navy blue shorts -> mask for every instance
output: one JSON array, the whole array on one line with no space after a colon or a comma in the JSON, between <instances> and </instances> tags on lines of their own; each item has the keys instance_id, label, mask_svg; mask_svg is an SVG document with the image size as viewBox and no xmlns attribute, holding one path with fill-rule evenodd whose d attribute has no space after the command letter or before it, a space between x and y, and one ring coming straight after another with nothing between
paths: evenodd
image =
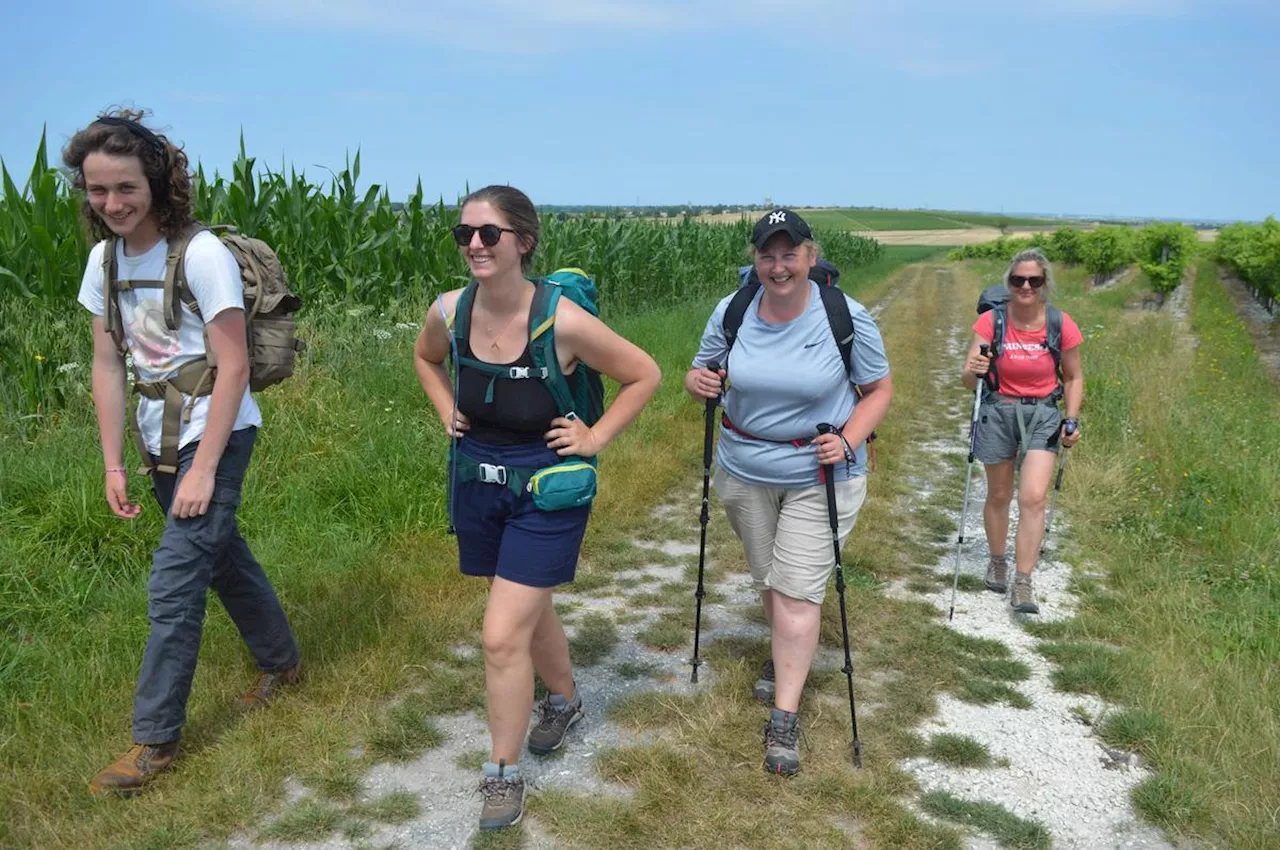
<instances>
[{"instance_id":1,"label":"navy blue shorts","mask_svg":"<svg viewBox=\"0 0 1280 850\"><path fill-rule=\"evenodd\" d=\"M508 485L475 481L458 481L454 483L453 520L457 535L461 573L473 576L500 577L515 583L532 587L551 587L573 581L580 550L591 510L590 505L545 513L534 506L531 494L522 491L518 497ZM503 466L535 469L553 465L563 460L543 443L509 446L489 445L464 437L458 446L461 453L475 461Z\"/></svg>"}]
</instances>

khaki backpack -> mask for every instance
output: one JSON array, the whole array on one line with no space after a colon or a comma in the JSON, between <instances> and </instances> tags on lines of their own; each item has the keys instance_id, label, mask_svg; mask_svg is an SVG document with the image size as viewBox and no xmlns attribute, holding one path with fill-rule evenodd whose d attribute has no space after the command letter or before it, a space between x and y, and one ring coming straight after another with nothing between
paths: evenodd
<instances>
[{"instance_id":1,"label":"khaki backpack","mask_svg":"<svg viewBox=\"0 0 1280 850\"><path fill-rule=\"evenodd\" d=\"M181 235L169 239L165 280L118 280L115 238L107 239L103 255L104 323L122 356L128 352L116 295L121 291L146 288L163 289L163 314L167 328L176 332L181 320L180 305L185 304L197 317L202 313L187 283L184 267L185 252L192 238L201 231L211 230L231 252L241 270L251 391L260 391L293 376L297 351L304 350L305 343L297 337L294 315L301 306L301 298L289 291L287 276L275 252L264 241L243 235L230 226L207 226L195 222ZM136 421L136 405L129 405L129 421L142 462L141 472L148 474L155 470L176 475L180 422L189 422L196 399L211 394L218 367L205 330L205 356L183 365L171 379L143 383L134 367L134 393L164 402L159 464L152 465ZM184 394L191 399L184 404Z\"/></svg>"}]
</instances>

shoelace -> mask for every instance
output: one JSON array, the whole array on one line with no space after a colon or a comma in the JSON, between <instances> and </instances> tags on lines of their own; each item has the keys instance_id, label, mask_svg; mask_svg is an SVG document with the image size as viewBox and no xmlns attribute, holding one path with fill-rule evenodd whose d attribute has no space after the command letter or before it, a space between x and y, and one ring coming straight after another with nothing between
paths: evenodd
<instances>
[{"instance_id":1,"label":"shoelace","mask_svg":"<svg viewBox=\"0 0 1280 850\"><path fill-rule=\"evenodd\" d=\"M779 744L793 749L798 743L800 732L798 723L788 729L777 730L771 720L766 722L764 731L765 745Z\"/></svg>"},{"instance_id":2,"label":"shoelace","mask_svg":"<svg viewBox=\"0 0 1280 850\"><path fill-rule=\"evenodd\" d=\"M566 704L565 709L557 709L551 702L550 697L545 697L538 705L539 719L537 726L542 727L551 725L560 717L570 713L575 709L572 703Z\"/></svg>"},{"instance_id":3,"label":"shoelace","mask_svg":"<svg viewBox=\"0 0 1280 850\"><path fill-rule=\"evenodd\" d=\"M519 781L503 777L486 777L476 790L483 795L486 802L505 802L508 796L515 792Z\"/></svg>"},{"instance_id":4,"label":"shoelace","mask_svg":"<svg viewBox=\"0 0 1280 850\"><path fill-rule=\"evenodd\" d=\"M264 699L268 693L278 682L283 675L279 673L269 673L263 672L260 676L258 680L250 691L248 695L260 699Z\"/></svg>"}]
</instances>

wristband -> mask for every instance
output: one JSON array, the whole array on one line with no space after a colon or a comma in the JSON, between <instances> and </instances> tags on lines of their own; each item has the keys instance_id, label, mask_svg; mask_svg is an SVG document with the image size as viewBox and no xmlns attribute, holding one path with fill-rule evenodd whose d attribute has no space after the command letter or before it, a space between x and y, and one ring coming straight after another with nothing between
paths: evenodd
<instances>
[{"instance_id":1,"label":"wristband","mask_svg":"<svg viewBox=\"0 0 1280 850\"><path fill-rule=\"evenodd\" d=\"M116 473L127 474L127 468L108 468L104 470L104 473Z\"/></svg>"}]
</instances>

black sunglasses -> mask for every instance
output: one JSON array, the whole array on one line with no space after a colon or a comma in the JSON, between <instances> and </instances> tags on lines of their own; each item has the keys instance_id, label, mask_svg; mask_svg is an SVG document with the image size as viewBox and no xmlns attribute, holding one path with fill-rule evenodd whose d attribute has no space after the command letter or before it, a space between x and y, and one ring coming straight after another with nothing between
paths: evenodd
<instances>
[{"instance_id":1,"label":"black sunglasses","mask_svg":"<svg viewBox=\"0 0 1280 850\"><path fill-rule=\"evenodd\" d=\"M484 224L477 228L466 224L458 224L451 229L455 240L458 245L464 247L470 244L475 233L479 233L482 244L487 247L491 247L497 244L501 238L503 232L516 233L513 229L500 227L494 224Z\"/></svg>"},{"instance_id":2,"label":"black sunglasses","mask_svg":"<svg viewBox=\"0 0 1280 850\"><path fill-rule=\"evenodd\" d=\"M1044 286L1047 278L1043 275L1034 275L1030 276L1016 275L1011 274L1008 279L1008 283L1009 287L1016 289L1024 288L1024 284L1030 284L1032 289L1038 289Z\"/></svg>"}]
</instances>

